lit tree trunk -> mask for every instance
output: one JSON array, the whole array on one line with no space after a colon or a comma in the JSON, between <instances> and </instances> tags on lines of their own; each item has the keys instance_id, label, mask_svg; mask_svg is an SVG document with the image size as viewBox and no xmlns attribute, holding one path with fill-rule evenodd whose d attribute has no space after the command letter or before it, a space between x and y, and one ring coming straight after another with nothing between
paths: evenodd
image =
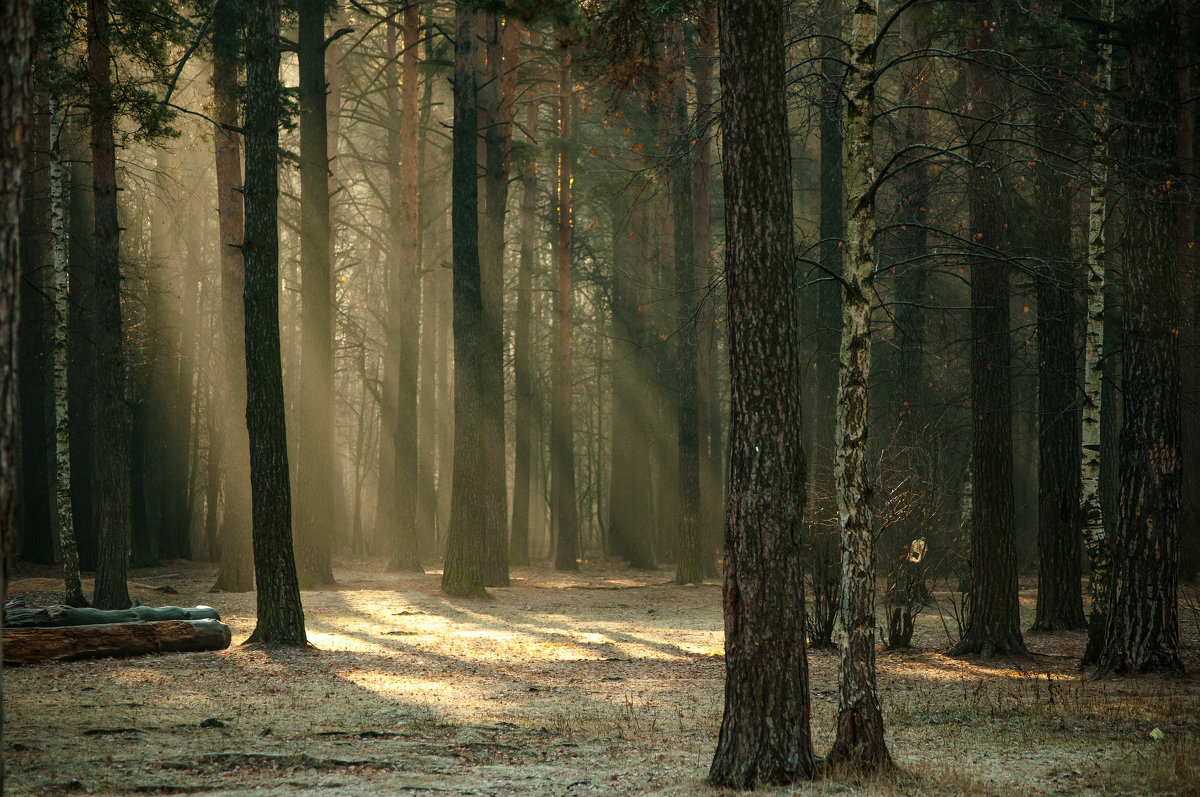
<instances>
[{"instance_id":1,"label":"lit tree trunk","mask_svg":"<svg viewBox=\"0 0 1200 797\"><path fill-rule=\"evenodd\" d=\"M557 155L557 180L555 190L557 214L557 235L555 258L557 279L554 312L554 350L553 395L551 413L551 440L552 502L557 531L555 568L559 570L578 570L579 534L575 485L572 407L572 232L572 155L568 147L572 132L571 49L566 39L572 34L564 29L557 33L559 54L558 114L560 146Z\"/></svg>"},{"instance_id":2,"label":"lit tree trunk","mask_svg":"<svg viewBox=\"0 0 1200 797\"><path fill-rule=\"evenodd\" d=\"M416 4L408 4L403 13L404 49L396 69L396 24L389 21L387 35L389 57L387 99L390 123L388 132L390 212L389 345L396 375L393 410L392 431L394 483L387 488L395 495L391 533L386 535L392 546L388 571L424 572L419 562L416 528L416 507L418 464L417 415L420 320L420 272L418 234L417 89L419 10ZM396 107L398 84L400 109Z\"/></svg>"},{"instance_id":3,"label":"lit tree trunk","mask_svg":"<svg viewBox=\"0 0 1200 797\"><path fill-rule=\"evenodd\" d=\"M1132 222L1125 230L1125 247L1131 266L1125 270L1122 383L1125 400L1121 439L1121 513L1110 548L1114 565L1104 646L1097 665L1097 673L1154 671L1173 676L1184 675L1179 649L1178 602L1178 517L1181 493L1179 443L1180 431L1179 300L1173 179L1177 180L1175 113L1181 100L1173 72L1180 42L1175 3L1168 0L1144 0L1130 4L1124 28L1129 39L1129 86L1126 112L1131 123L1124 142L1123 161L1133 165L1124 175Z\"/></svg>"},{"instance_id":4,"label":"lit tree trunk","mask_svg":"<svg viewBox=\"0 0 1200 797\"><path fill-rule=\"evenodd\" d=\"M217 194L220 276L220 343L218 347L223 389L217 392L221 427L209 426L210 442L218 440L224 486L224 508L220 522L218 575L213 590L230 592L247 592L254 588L250 482L249 442L243 409L246 405L245 314L244 310L245 268L241 246L244 234L240 139L234 128L238 128L237 88L237 59L240 43L241 22L229 3L219 3L213 15L213 71L212 76L214 129L213 133Z\"/></svg>"},{"instance_id":5,"label":"lit tree trunk","mask_svg":"<svg viewBox=\"0 0 1200 797\"><path fill-rule=\"evenodd\" d=\"M1006 242L1006 224L1001 185L989 160L995 156L994 123L987 121L973 133L970 153L972 164L967 189L971 249L971 451L973 492L970 563L969 618L962 638L948 653L955 656L979 653L984 659L997 655L1027 653L1021 634L1014 534L1011 352L1008 266L1001 248ZM984 27L980 11L971 18L977 33L970 36L966 48L976 54L967 68L976 115L986 120L993 117L1004 89L999 80L997 61L1000 48L994 27Z\"/></svg>"},{"instance_id":6,"label":"lit tree trunk","mask_svg":"<svg viewBox=\"0 0 1200 797\"><path fill-rule=\"evenodd\" d=\"M245 237L242 249L245 263L244 318L247 401L246 415L249 441L254 553L257 599L257 626L248 641L272 645L306 646L307 640L292 546L290 478L288 467L278 308L278 133L280 117L279 62L280 0L265 0L251 7L247 18L246 55L246 87L244 219Z\"/></svg>"},{"instance_id":7,"label":"lit tree trunk","mask_svg":"<svg viewBox=\"0 0 1200 797\"><path fill-rule=\"evenodd\" d=\"M872 771L891 767L876 686L875 659L875 583L874 544L867 458L868 416L871 352L871 302L875 264L875 171L873 129L877 12L874 0L860 0L854 9L851 58L845 86L847 100L845 166L847 194L845 213L846 245L843 258L843 314L836 432L835 487L840 528L841 584L838 618L839 684L836 739L827 761L831 766L845 766L857 771Z\"/></svg>"},{"instance_id":8,"label":"lit tree trunk","mask_svg":"<svg viewBox=\"0 0 1200 797\"><path fill-rule=\"evenodd\" d=\"M325 0L302 0L298 5L299 112L301 200L300 260L301 280L301 395L298 405L301 434L297 435L298 479L296 526L294 532L299 579L307 586L333 584L331 552L334 519L333 506L333 443L332 304L329 247L328 133L326 107L325 42Z\"/></svg>"},{"instance_id":9,"label":"lit tree trunk","mask_svg":"<svg viewBox=\"0 0 1200 797\"><path fill-rule=\"evenodd\" d=\"M700 464L697 353L695 313L696 309L693 210L693 163L687 155L692 149L691 132L688 128L686 71L682 23L671 23L668 28L668 60L671 70L670 118L674 127L675 149L670 178L671 201L674 224L675 358L678 443L678 490L680 505L678 528L678 563L675 578L677 584L701 583L707 569L700 541Z\"/></svg>"},{"instance_id":10,"label":"lit tree trunk","mask_svg":"<svg viewBox=\"0 0 1200 797\"><path fill-rule=\"evenodd\" d=\"M798 344L791 182L786 100L783 5L767 0L719 0L723 116L724 171L731 392L730 467L724 563L724 601L726 668L724 719L708 779L713 786L740 789L810 778L814 770L810 731L805 616L799 533L805 502L805 463L802 445L800 354Z\"/></svg>"},{"instance_id":11,"label":"lit tree trunk","mask_svg":"<svg viewBox=\"0 0 1200 797\"><path fill-rule=\"evenodd\" d=\"M487 65L484 84L480 91L484 113L484 205L480 231L481 279L483 298L483 344L482 365L483 393L488 399L484 405L484 457L490 465L485 472L486 480L478 486L486 503L485 560L485 585L490 586L509 586L509 564L504 425L505 415L503 310L505 225L513 116L517 73L516 62L520 33L519 24L512 20L503 22L497 12L488 12L481 15L485 42Z\"/></svg>"},{"instance_id":12,"label":"lit tree trunk","mask_svg":"<svg viewBox=\"0 0 1200 797\"><path fill-rule=\"evenodd\" d=\"M1106 111L1112 90L1112 44L1103 33L1098 47L1096 83L1100 100L1094 121L1089 202L1084 369L1081 439L1081 518L1083 541L1090 565L1089 588L1091 607L1088 622L1088 640L1081 662L1084 666L1096 664L1104 646L1111 575L1110 545L1107 539L1101 502L1101 414L1105 361L1104 325L1107 251L1105 229L1108 212L1108 115ZM1113 0L1101 0L1100 17L1111 25L1114 12Z\"/></svg>"},{"instance_id":13,"label":"lit tree trunk","mask_svg":"<svg viewBox=\"0 0 1200 797\"><path fill-rule=\"evenodd\" d=\"M495 465L483 459L484 401L492 400L482 394L481 364L482 320L483 313L480 272L478 224L476 71L477 67L476 12L460 1L456 7L452 184L454 406L453 478L449 528L441 588L451 596L485 596L485 504L477 486L484 483L483 471Z\"/></svg>"},{"instance_id":14,"label":"lit tree trunk","mask_svg":"<svg viewBox=\"0 0 1200 797\"><path fill-rule=\"evenodd\" d=\"M613 200L613 247L612 325L613 349L612 444L609 525L609 545L611 554L626 558L635 569L654 569L650 463L647 447L654 434L653 405L651 391L654 378L650 357L651 344L647 321L649 278L649 258L646 254L646 204L642 195L646 182L644 157L635 151L630 157L627 169L631 174L642 175ZM642 124L642 119L630 119L631 128Z\"/></svg>"},{"instance_id":15,"label":"lit tree trunk","mask_svg":"<svg viewBox=\"0 0 1200 797\"><path fill-rule=\"evenodd\" d=\"M51 255L54 278L53 366L56 472L56 505L64 581L64 604L76 607L88 606L80 581L79 557L72 513L68 397L68 341L69 297L67 219L70 179L64 153L62 136L67 118L62 103L63 60L67 55L62 21L56 8L48 17L47 41L50 85L48 112L50 118L49 169Z\"/></svg>"},{"instance_id":16,"label":"lit tree trunk","mask_svg":"<svg viewBox=\"0 0 1200 797\"><path fill-rule=\"evenodd\" d=\"M1080 463L1080 426L1077 414L1076 280L1072 249L1072 223L1073 191L1068 177L1070 166L1064 159L1071 138L1057 94L1042 93L1035 100L1035 125L1039 142L1037 161L1034 170L1034 211L1037 266L1038 416L1039 478L1038 503L1038 588L1034 630L1057 631L1086 627L1081 594ZM1045 19L1034 22L1041 27L1059 22L1061 6L1053 1L1040 8ZM1056 83L1062 61L1051 60L1041 69L1052 87ZM1046 51L1055 52L1051 42L1044 42Z\"/></svg>"},{"instance_id":17,"label":"lit tree trunk","mask_svg":"<svg viewBox=\"0 0 1200 797\"><path fill-rule=\"evenodd\" d=\"M96 449L99 453L98 484L99 548L93 604L100 609L127 608L130 604L127 583L130 547L131 500L129 451L131 430L125 398L125 372L120 290L119 228L117 209L114 123L115 105L112 87L108 0L89 0L87 8L91 142L95 204L95 251L97 275L97 302L100 330L96 363Z\"/></svg>"},{"instance_id":18,"label":"lit tree trunk","mask_svg":"<svg viewBox=\"0 0 1200 797\"><path fill-rule=\"evenodd\" d=\"M509 560L512 565L527 565L531 562L529 548L532 444L533 358L531 348L531 328L533 280L537 211L537 163L530 153L522 161L522 190L520 223L521 239L513 349L515 390L514 429L514 468L513 507ZM536 84L526 107L525 126L528 147L532 147L536 141L539 106ZM541 38L535 33L530 36L530 46L537 47Z\"/></svg>"}]
</instances>

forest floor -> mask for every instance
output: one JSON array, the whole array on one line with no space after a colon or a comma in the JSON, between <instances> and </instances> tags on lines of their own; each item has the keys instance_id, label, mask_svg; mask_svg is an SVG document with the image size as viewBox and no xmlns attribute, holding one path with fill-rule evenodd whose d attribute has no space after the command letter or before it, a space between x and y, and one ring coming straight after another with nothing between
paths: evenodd
<instances>
[{"instance_id":1,"label":"forest floor","mask_svg":"<svg viewBox=\"0 0 1200 797\"><path fill-rule=\"evenodd\" d=\"M212 605L233 630L234 645L225 651L11 667L4 670L4 741L8 792L15 795L188 793L565 795L616 794L719 795L704 785L722 715L724 667L720 585L674 586L670 571L638 572L603 563L587 564L580 574L561 574L544 567L514 569L510 588L492 589L492 601L451 599L439 592L440 575L390 575L363 563L342 561L335 571L338 588L303 593L311 652L241 647L255 624L254 595L207 592L215 573L208 565L181 562L133 573L133 596L145 605ZM1194 605L1181 609L1187 679L1111 677L1091 682L1075 668L1085 634L1025 634L1032 657L981 660L944 657L954 619L930 606L919 619L912 651L878 653L880 688L891 753L904 771L899 781L824 782L760 792L766 794L1200 794L1200 649ZM831 746L836 702L836 652L810 651L814 746L819 755ZM9 596L24 594L29 605L54 603L62 586L50 569L15 572ZM1020 597L1027 628L1033 617L1034 585L1025 583ZM178 594L162 595L155 585L170 585Z\"/></svg>"}]
</instances>

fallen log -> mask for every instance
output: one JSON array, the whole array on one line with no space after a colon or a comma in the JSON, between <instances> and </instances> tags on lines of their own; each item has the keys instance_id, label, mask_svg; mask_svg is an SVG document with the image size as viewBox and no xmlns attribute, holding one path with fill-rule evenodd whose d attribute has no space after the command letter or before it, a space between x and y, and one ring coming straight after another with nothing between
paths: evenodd
<instances>
[{"instance_id":1,"label":"fallen log","mask_svg":"<svg viewBox=\"0 0 1200 797\"><path fill-rule=\"evenodd\" d=\"M101 657L125 657L156 653L220 650L228 647L232 638L227 625L211 619L191 621L178 620L53 627L6 628L3 633L3 660L5 664L27 664L48 661L65 661Z\"/></svg>"},{"instance_id":2,"label":"fallen log","mask_svg":"<svg viewBox=\"0 0 1200 797\"><path fill-rule=\"evenodd\" d=\"M137 606L127 610L103 610L91 608L76 608L63 605L56 605L45 608L29 609L14 608L5 612L4 627L9 628L78 626L151 621L220 619L219 612L207 606L198 606L191 608L172 606L159 607Z\"/></svg>"}]
</instances>

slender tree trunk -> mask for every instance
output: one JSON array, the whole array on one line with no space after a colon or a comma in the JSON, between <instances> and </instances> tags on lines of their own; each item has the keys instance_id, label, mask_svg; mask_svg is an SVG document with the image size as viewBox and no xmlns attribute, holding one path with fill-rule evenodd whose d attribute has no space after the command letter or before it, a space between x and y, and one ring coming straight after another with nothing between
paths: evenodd
<instances>
[{"instance_id":1,"label":"slender tree trunk","mask_svg":"<svg viewBox=\"0 0 1200 797\"><path fill-rule=\"evenodd\" d=\"M222 388L217 397L220 419L209 426L210 445L218 436L224 485L224 509L220 523L218 570L214 591L247 592L254 588L249 438L242 408L246 406L245 314L244 309L245 265L241 248L244 232L240 141L233 129L239 126L237 103L237 58L240 40L241 21L228 3L219 3L214 13L213 65L212 82L214 109L214 148L217 194L220 277L220 343L218 347Z\"/></svg>"},{"instance_id":2,"label":"slender tree trunk","mask_svg":"<svg viewBox=\"0 0 1200 797\"><path fill-rule=\"evenodd\" d=\"M680 584L701 583L707 569L700 539L700 424L698 398L697 343L693 212L694 206L691 131L688 127L686 70L682 23L671 23L668 28L668 60L671 65L670 115L674 129L674 150L670 178L671 202L674 221L675 361L678 444L678 491L680 506L678 529L679 552L675 581Z\"/></svg>"},{"instance_id":3,"label":"slender tree trunk","mask_svg":"<svg viewBox=\"0 0 1200 797\"><path fill-rule=\"evenodd\" d=\"M720 375L724 367L718 352L718 325L720 309L709 295L710 287L717 283L711 228L711 184L713 127L716 121L713 109L713 74L716 57L717 9L715 1L706 0L697 22L698 52L693 68L696 98L694 175L693 180L693 256L696 269L696 289L706 302L705 311L697 316L698 398L701 448L700 479L701 504L700 536L705 555L706 568L716 572L710 555L722 547L724 488L723 477L725 459L720 398L721 384Z\"/></svg>"},{"instance_id":4,"label":"slender tree trunk","mask_svg":"<svg viewBox=\"0 0 1200 797\"><path fill-rule=\"evenodd\" d=\"M1129 41L1129 86L1126 114L1134 125L1127 129L1122 155L1133 167L1125 173L1125 187L1136 223L1126 225L1124 248L1134 266L1125 270L1122 383L1125 400L1121 439L1121 510L1111 549L1114 566L1105 643L1097 665L1097 673L1154 671L1177 677L1185 674L1179 652L1178 597L1178 520L1181 486L1179 443L1180 434L1179 311L1174 184L1178 186L1175 117L1180 98L1173 72L1181 43L1173 0L1143 0L1127 5L1123 28Z\"/></svg>"},{"instance_id":5,"label":"slender tree trunk","mask_svg":"<svg viewBox=\"0 0 1200 797\"><path fill-rule=\"evenodd\" d=\"M843 304L840 378L837 404L835 484L840 531L841 585L838 618L839 684L836 738L827 763L861 772L891 768L876 685L875 658L875 558L867 454L871 345L871 299L874 294L875 244L876 227L874 197L875 164L873 130L877 12L874 0L860 0L854 8L851 59L845 85L847 98L845 168L847 191L845 222L847 237L843 260Z\"/></svg>"},{"instance_id":6,"label":"slender tree trunk","mask_svg":"<svg viewBox=\"0 0 1200 797\"><path fill-rule=\"evenodd\" d=\"M108 0L89 0L87 9L90 107L92 131L93 190L95 195L95 226L98 310L100 330L96 363L96 449L99 455L98 484L99 550L93 604L100 609L127 608L130 604L127 583L130 548L131 499L129 447L132 432L125 397L125 370L120 292L121 277L117 209L114 125L115 106L112 87Z\"/></svg>"},{"instance_id":7,"label":"slender tree trunk","mask_svg":"<svg viewBox=\"0 0 1200 797\"><path fill-rule=\"evenodd\" d=\"M278 316L278 134L280 115L278 77L280 58L278 46L281 8L279 0L264 0L251 8L247 19L244 219L245 237L242 250L245 264L244 316L247 377L247 426L250 443L250 468L258 624L247 641L276 645L306 646L307 640L292 545L291 502Z\"/></svg>"},{"instance_id":8,"label":"slender tree trunk","mask_svg":"<svg viewBox=\"0 0 1200 797\"><path fill-rule=\"evenodd\" d=\"M298 573L301 583L312 586L332 584L332 542L334 520L332 322L328 166L328 137L325 62L325 0L302 0L298 5L299 112L301 200L300 260L301 278L301 395L298 403L301 434L297 436L298 480L296 527L294 533Z\"/></svg>"},{"instance_id":9,"label":"slender tree trunk","mask_svg":"<svg viewBox=\"0 0 1200 797\"><path fill-rule=\"evenodd\" d=\"M62 19L52 13L48 22L51 27L46 35L50 70L49 114L50 118L49 167L50 240L54 279L53 364L56 477L56 506L64 582L64 604L76 607L88 606L81 587L79 559L71 502L70 437L68 403L68 357L69 287L67 221L69 205L70 176L65 157L63 135L67 115L62 103L63 59L67 56Z\"/></svg>"},{"instance_id":10,"label":"slender tree trunk","mask_svg":"<svg viewBox=\"0 0 1200 797\"><path fill-rule=\"evenodd\" d=\"M1077 413L1076 280L1072 249L1072 221L1073 193L1068 176L1070 164L1064 161L1072 136L1058 105L1060 94L1047 92L1035 98L1035 126L1040 140L1034 174L1037 306L1039 491L1038 496L1038 539L1039 567L1035 630L1056 631L1087 627L1082 606L1080 495L1080 425ZM1045 18L1034 23L1042 30L1060 20L1061 5L1050 2L1040 9ZM1056 85L1061 62L1051 58L1041 69L1050 87ZM1049 53L1054 53L1052 41L1042 42Z\"/></svg>"},{"instance_id":11,"label":"slender tree trunk","mask_svg":"<svg viewBox=\"0 0 1200 797\"><path fill-rule=\"evenodd\" d=\"M404 50L396 59L396 23L389 23L387 32L389 59L387 101L391 123L388 130L390 213L390 237L389 320L391 355L396 376L392 426L394 483L386 488L394 495L392 530L385 538L392 544L388 571L423 572L417 551L416 514L418 462L417 415L420 318L420 271L418 237L417 88L419 9L412 3L403 12Z\"/></svg>"},{"instance_id":12,"label":"slender tree trunk","mask_svg":"<svg viewBox=\"0 0 1200 797\"><path fill-rule=\"evenodd\" d=\"M707 781L714 786L741 789L808 779L813 773L800 539L805 497L805 461L802 445L800 355L798 341L790 161L786 104L783 6L764 0L719 0L723 111L724 171L731 391L730 470L724 564L724 600L726 668L724 719Z\"/></svg>"},{"instance_id":13,"label":"slender tree trunk","mask_svg":"<svg viewBox=\"0 0 1200 797\"><path fill-rule=\"evenodd\" d=\"M485 480L482 472L496 464L484 460L484 403L489 400L482 392L481 356L483 307L480 271L478 222L476 73L477 69L476 12L460 1L456 7L452 189L453 300L454 406L453 480L448 537L441 588L451 596L485 596L486 504L478 488Z\"/></svg>"},{"instance_id":14,"label":"slender tree trunk","mask_svg":"<svg viewBox=\"0 0 1200 797\"><path fill-rule=\"evenodd\" d=\"M486 520L485 585L490 586L508 586L508 537L504 426L505 413L503 308L505 225L513 116L517 71L516 59L520 33L519 24L513 20L503 23L498 13L486 12L481 17L486 48L487 65L484 84L480 91L484 113L484 205L480 236L483 303L483 345L482 376L485 401L484 455L491 466L485 471L486 481L479 486L487 505Z\"/></svg>"},{"instance_id":15,"label":"slender tree trunk","mask_svg":"<svg viewBox=\"0 0 1200 797\"><path fill-rule=\"evenodd\" d=\"M997 655L1027 653L1020 629L1014 526L1011 355L1008 265L1004 253L1007 227L1001 185L992 160L998 152L993 122L987 121L973 133L970 153L973 166L967 189L971 247L971 446L973 495L970 562L969 617L962 639L950 650L949 655L980 654L984 659ZM994 28L982 25L986 12L982 6L971 18L979 32L968 37L967 49L977 54L968 67L972 98L978 117L993 119L1004 87L1000 84L997 63L1000 46Z\"/></svg>"},{"instance_id":16,"label":"slender tree trunk","mask_svg":"<svg viewBox=\"0 0 1200 797\"><path fill-rule=\"evenodd\" d=\"M520 223L521 237L513 350L515 390L514 427L514 464L513 509L508 559L512 565L528 565L530 561L530 518L532 439L533 362L531 324L533 293L534 249L537 243L537 162L530 153L522 160L522 190ZM525 127L528 147L536 143L540 102L536 96L538 87L535 83L526 106ZM531 32L530 46L536 48L540 43L540 35Z\"/></svg>"},{"instance_id":17,"label":"slender tree trunk","mask_svg":"<svg viewBox=\"0 0 1200 797\"><path fill-rule=\"evenodd\" d=\"M69 352L69 388L68 405L71 435L72 511L80 553L81 570L95 569L97 558L98 528L96 488L98 480L95 449L96 427L95 395L97 348L99 337L94 240L94 195L91 189L90 166L83 141L73 139L69 222L69 273L75 299L71 304Z\"/></svg>"},{"instance_id":18,"label":"slender tree trunk","mask_svg":"<svg viewBox=\"0 0 1200 797\"><path fill-rule=\"evenodd\" d=\"M562 28L556 34L558 50L558 104L559 136L563 143L557 154L557 180L555 190L557 214L557 236L555 255L557 280L554 311L554 359L551 431L551 458L553 509L557 530L555 564L556 570L579 570L579 532L575 481L572 402L573 306L572 263L572 178L573 156L566 144L572 137L572 98L570 32Z\"/></svg>"},{"instance_id":19,"label":"slender tree trunk","mask_svg":"<svg viewBox=\"0 0 1200 797\"><path fill-rule=\"evenodd\" d=\"M1110 544L1107 538L1101 500L1101 414L1106 356L1104 331L1107 247L1105 230L1108 213L1108 112L1112 83L1112 43L1102 33L1097 54L1096 86L1101 99L1093 124L1093 144L1089 201L1084 372L1081 436L1081 518L1083 542L1090 564L1089 585L1090 609L1087 645L1080 664L1087 666L1097 663L1105 643L1111 574ZM1100 17L1110 25L1114 17L1114 0L1101 0Z\"/></svg>"}]
</instances>

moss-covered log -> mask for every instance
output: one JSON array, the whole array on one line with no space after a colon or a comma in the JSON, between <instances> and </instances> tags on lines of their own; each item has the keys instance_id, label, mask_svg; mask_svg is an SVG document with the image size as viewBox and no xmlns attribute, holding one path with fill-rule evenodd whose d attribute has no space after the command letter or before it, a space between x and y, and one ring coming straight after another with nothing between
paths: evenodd
<instances>
[{"instance_id":1,"label":"moss-covered log","mask_svg":"<svg viewBox=\"0 0 1200 797\"><path fill-rule=\"evenodd\" d=\"M171 621L220 620L219 613L211 607L199 606L188 608L174 606L158 607L136 606L127 610L104 610L89 608L75 608L63 605L56 605L44 608L10 610L5 613L4 624L5 628L56 627L161 621Z\"/></svg>"}]
</instances>

